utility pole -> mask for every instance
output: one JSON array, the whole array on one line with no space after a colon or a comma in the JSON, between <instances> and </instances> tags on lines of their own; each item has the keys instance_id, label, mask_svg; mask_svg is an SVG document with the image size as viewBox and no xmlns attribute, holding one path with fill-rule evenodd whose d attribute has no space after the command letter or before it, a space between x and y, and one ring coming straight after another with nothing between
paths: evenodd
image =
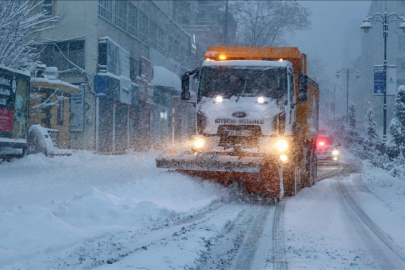
<instances>
[{"instance_id":1,"label":"utility pole","mask_svg":"<svg viewBox=\"0 0 405 270\"><path fill-rule=\"evenodd\" d=\"M345 72L346 73L347 87L347 103L346 114L347 124L349 121L348 115L349 101L349 74L352 72L356 74L356 78L360 78L358 77L360 76L358 71L352 68L343 68L341 69L336 71L336 77L339 78L341 74L341 72Z\"/></svg>"},{"instance_id":2,"label":"utility pole","mask_svg":"<svg viewBox=\"0 0 405 270\"><path fill-rule=\"evenodd\" d=\"M383 117L383 141L385 142L387 139L386 133L387 123L387 95L386 82L387 60L387 47L388 27L389 23L393 22L397 22L401 21L399 27L405 34L405 16L400 16L394 13L388 15L386 9L383 15L378 12L371 16L366 16L362 23L361 28L366 34L372 27L370 21L374 21L382 23L383 27L384 49L384 65L383 63L384 71L384 94Z\"/></svg>"}]
</instances>

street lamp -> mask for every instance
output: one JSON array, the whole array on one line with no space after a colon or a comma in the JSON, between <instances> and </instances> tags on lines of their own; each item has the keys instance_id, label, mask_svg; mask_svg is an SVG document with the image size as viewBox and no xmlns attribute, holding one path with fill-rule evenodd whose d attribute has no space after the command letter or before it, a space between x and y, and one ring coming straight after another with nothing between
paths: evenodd
<instances>
[{"instance_id":1,"label":"street lamp","mask_svg":"<svg viewBox=\"0 0 405 270\"><path fill-rule=\"evenodd\" d=\"M355 73L356 78L358 79L360 76L359 72L356 70L352 68L343 68L341 69L336 71L336 76L338 79L341 75L341 71L342 72L346 73L347 85L347 110L346 115L347 121L348 123L348 119L349 97L349 77L350 73Z\"/></svg>"},{"instance_id":2,"label":"street lamp","mask_svg":"<svg viewBox=\"0 0 405 270\"><path fill-rule=\"evenodd\" d=\"M363 21L361 28L366 34L372 27L370 21L374 21L379 22L383 24L384 51L384 90L384 98L383 113L384 117L383 126L383 141L386 141L386 131L387 115L387 111L386 84L386 80L387 58L387 48L388 26L390 22L397 21L401 21L399 28L405 33L405 16L399 16L392 12L389 16L385 10L383 15L378 12L371 16L366 16Z\"/></svg>"}]
</instances>

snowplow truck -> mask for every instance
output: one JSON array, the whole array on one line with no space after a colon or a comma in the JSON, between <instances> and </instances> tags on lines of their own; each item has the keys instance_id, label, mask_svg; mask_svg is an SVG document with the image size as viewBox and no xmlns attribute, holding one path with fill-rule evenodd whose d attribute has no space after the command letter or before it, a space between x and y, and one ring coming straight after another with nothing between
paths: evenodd
<instances>
[{"instance_id":1,"label":"snowplow truck","mask_svg":"<svg viewBox=\"0 0 405 270\"><path fill-rule=\"evenodd\" d=\"M312 186L315 182L317 171L317 160L315 151L318 129L320 92L318 83L307 76L306 54L301 54L297 47L209 47L201 68L185 73L182 77L182 90L181 99L185 102L193 103L196 108L196 134L191 136L191 149L181 153L172 151L160 154L156 159L156 167L173 169L215 180L226 185L236 182L244 186L247 191L272 199L279 200L284 196L294 196L301 188ZM198 88L195 101L190 101L190 79L198 79Z\"/></svg>"}]
</instances>

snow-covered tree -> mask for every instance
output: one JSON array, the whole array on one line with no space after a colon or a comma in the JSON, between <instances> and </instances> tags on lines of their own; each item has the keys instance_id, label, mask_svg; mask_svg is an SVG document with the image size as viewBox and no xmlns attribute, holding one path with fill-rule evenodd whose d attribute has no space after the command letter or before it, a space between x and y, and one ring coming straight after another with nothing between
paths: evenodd
<instances>
[{"instance_id":1,"label":"snow-covered tree","mask_svg":"<svg viewBox=\"0 0 405 270\"><path fill-rule=\"evenodd\" d=\"M53 27L58 18L57 16L46 16L45 12L41 12L40 10L43 1L29 0L2 0L0 3L0 64L16 69L26 69L31 70L35 65L38 54L32 45L34 44L34 37L40 32Z\"/></svg>"},{"instance_id":2,"label":"snow-covered tree","mask_svg":"<svg viewBox=\"0 0 405 270\"><path fill-rule=\"evenodd\" d=\"M293 33L296 30L308 29L310 27L309 12L308 10L297 3L297 1L291 1L281 0L269 1L255 0L253 1L238 1L233 4L231 8L232 11L238 24L238 31L237 33L240 44L244 46L271 46L280 41L281 36L287 32Z\"/></svg>"},{"instance_id":3,"label":"snow-covered tree","mask_svg":"<svg viewBox=\"0 0 405 270\"><path fill-rule=\"evenodd\" d=\"M378 138L378 134L376 132L377 123L374 121L374 117L375 115L374 111L370 108L367 112L365 117L364 117L366 122L367 128L367 135L369 140L374 140Z\"/></svg>"},{"instance_id":4,"label":"snow-covered tree","mask_svg":"<svg viewBox=\"0 0 405 270\"><path fill-rule=\"evenodd\" d=\"M395 117L391 120L390 127L390 132L393 138L393 142L399 147L400 146L405 146L405 85L400 85L402 86L399 86L397 94L395 100Z\"/></svg>"},{"instance_id":5,"label":"snow-covered tree","mask_svg":"<svg viewBox=\"0 0 405 270\"><path fill-rule=\"evenodd\" d=\"M349 106L348 117L348 123L349 129L353 131L355 129L356 125L356 121L355 114L356 108L354 104L352 104Z\"/></svg>"}]
</instances>

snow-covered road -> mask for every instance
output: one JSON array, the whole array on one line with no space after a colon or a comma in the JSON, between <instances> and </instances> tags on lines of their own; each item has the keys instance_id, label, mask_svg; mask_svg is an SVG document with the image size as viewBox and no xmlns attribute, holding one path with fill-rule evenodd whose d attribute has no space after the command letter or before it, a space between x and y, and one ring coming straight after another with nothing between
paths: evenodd
<instances>
[{"instance_id":1,"label":"snow-covered road","mask_svg":"<svg viewBox=\"0 0 405 270\"><path fill-rule=\"evenodd\" d=\"M40 155L35 155L0 165L0 269L247 269L405 269L405 184L405 180L391 177L385 172L363 163L356 173L352 165L320 166L317 184L311 188L304 188L297 196L285 199L278 205L264 205L256 201L252 201L236 187L223 187L216 184L154 167L154 153L141 153L119 156L101 156L86 152L76 152L73 156L50 159Z\"/></svg>"}]
</instances>

